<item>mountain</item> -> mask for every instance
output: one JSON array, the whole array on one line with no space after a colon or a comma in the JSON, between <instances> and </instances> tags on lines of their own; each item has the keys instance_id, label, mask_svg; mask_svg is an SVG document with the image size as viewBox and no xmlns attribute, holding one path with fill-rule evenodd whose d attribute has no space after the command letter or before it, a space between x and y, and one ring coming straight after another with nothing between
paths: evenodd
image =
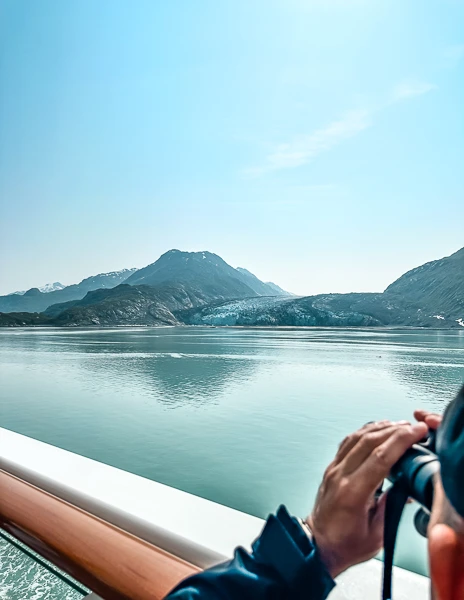
<instances>
[{"instance_id":1,"label":"mountain","mask_svg":"<svg viewBox=\"0 0 464 600\"><path fill-rule=\"evenodd\" d=\"M236 270L216 255L206 252L187 253L174 250L163 255L154 263L145 268L133 273L119 286L109 289L99 289L88 292L84 298L53 304L44 311L43 316L51 324L58 326L125 325L181 325L181 315L196 308L208 305L219 300L256 297L261 294L276 295L275 291L246 270ZM37 291L29 290L28 295L36 297ZM279 291L280 296L286 292ZM20 319L25 320L22 314Z\"/></svg>"},{"instance_id":2,"label":"mountain","mask_svg":"<svg viewBox=\"0 0 464 600\"><path fill-rule=\"evenodd\" d=\"M4 296L0 296L0 312L10 313L11 312L41 312L53 304L60 303L83 298L87 292L101 288L111 288L120 284L136 271L136 269L122 269L124 270L100 274L84 279L78 284L67 286L62 289L46 292L41 291L39 288L32 288L21 295L16 294Z\"/></svg>"},{"instance_id":3,"label":"mountain","mask_svg":"<svg viewBox=\"0 0 464 600\"><path fill-rule=\"evenodd\" d=\"M255 298L213 303L208 306L188 311L183 315L183 322L194 325L249 325L278 326L320 326L369 327L392 326L429 327L447 328L464 326L464 247L449 257L427 263L407 272L393 283L381 294L330 294L297 298L285 297Z\"/></svg>"},{"instance_id":4,"label":"mountain","mask_svg":"<svg viewBox=\"0 0 464 600\"><path fill-rule=\"evenodd\" d=\"M171 250L164 254L155 262L137 271L125 281L130 285L155 285L170 282L200 285L204 291L217 299L224 299L250 297L258 295L276 295L276 292L253 275L247 271L235 269L229 265L221 258L215 254L208 252L184 252L177 250Z\"/></svg>"},{"instance_id":5,"label":"mountain","mask_svg":"<svg viewBox=\"0 0 464 600\"><path fill-rule=\"evenodd\" d=\"M46 297L60 298L66 301L49 306L43 314L20 312L0 313L0 326L52 325L59 326L171 325L188 324L197 325L326 326L365 327L402 326L448 328L464 326L464 248L451 256L425 264L410 271L394 282L382 293L325 294L305 297L266 294L272 285L263 283L245 269L234 269L219 257L207 252L186 253L174 250L168 252L152 265L126 275L124 283L111 288L117 278L117 274L105 274L82 281L80 287L99 285L100 289L89 290L85 297L66 299L66 291L73 286L45 294L34 288L15 299L34 304ZM4 302L12 297L0 298Z\"/></svg>"},{"instance_id":6,"label":"mountain","mask_svg":"<svg viewBox=\"0 0 464 600\"><path fill-rule=\"evenodd\" d=\"M225 300L245 297L287 295L279 286L265 284L246 269L234 269L218 256L208 252L182 252L178 250L171 250L164 254L155 262L142 269L128 269L89 277L77 284L46 292L39 288L32 288L21 295L17 294L0 297L0 312L10 313L15 312L42 312L53 306L82 299L87 292L99 289L111 289L124 282L130 285L144 285L157 286L161 284L185 284L195 289L195 293L210 300ZM56 316L59 310L56 306L51 312ZM51 284L55 286L62 284Z\"/></svg>"},{"instance_id":7,"label":"mountain","mask_svg":"<svg viewBox=\"0 0 464 600\"><path fill-rule=\"evenodd\" d=\"M53 324L50 319L42 313L19 312L13 313L0 313L0 327L23 327L38 326L51 325Z\"/></svg>"},{"instance_id":8,"label":"mountain","mask_svg":"<svg viewBox=\"0 0 464 600\"><path fill-rule=\"evenodd\" d=\"M435 315L435 319L440 316L446 319L464 319L464 247L450 256L430 262L409 271L386 288L385 293L391 295L400 296L418 304L430 314Z\"/></svg>"},{"instance_id":9,"label":"mountain","mask_svg":"<svg viewBox=\"0 0 464 600\"><path fill-rule=\"evenodd\" d=\"M70 302L68 307L61 305L65 309L52 319L55 326L84 326L157 325L179 325L180 323L165 304L149 286L131 286L122 284L112 289L101 289L88 293L83 300Z\"/></svg>"},{"instance_id":10,"label":"mountain","mask_svg":"<svg viewBox=\"0 0 464 600\"><path fill-rule=\"evenodd\" d=\"M144 285L134 286L122 284L114 288L105 290L101 289L89 292L83 299L56 305L49 307L43 314L44 318L49 319L49 323L56 326L127 325L178 325L183 324L177 316L191 309L209 304L216 297L206 291L198 284L167 283L156 286L148 286Z\"/></svg>"},{"instance_id":11,"label":"mountain","mask_svg":"<svg viewBox=\"0 0 464 600\"><path fill-rule=\"evenodd\" d=\"M285 296L294 296L295 294L286 291L276 284L272 282L266 282L266 285L278 295Z\"/></svg>"},{"instance_id":12,"label":"mountain","mask_svg":"<svg viewBox=\"0 0 464 600\"><path fill-rule=\"evenodd\" d=\"M333 294L294 298L290 297L256 298L217 303L186 312L181 318L187 324L197 325L260 326L314 326L371 327L388 326L443 327L458 326L455 322L436 320L433 316L425 315L419 306L400 297L390 298L385 294L365 293L353 293L351 294Z\"/></svg>"},{"instance_id":13,"label":"mountain","mask_svg":"<svg viewBox=\"0 0 464 600\"><path fill-rule=\"evenodd\" d=\"M38 288L42 293L47 293L64 289L67 286L65 286L59 282L53 282L55 283L51 283L45 284L45 285Z\"/></svg>"},{"instance_id":14,"label":"mountain","mask_svg":"<svg viewBox=\"0 0 464 600\"><path fill-rule=\"evenodd\" d=\"M464 326L464 248L449 257L427 263L406 273L387 288L384 293L332 294L295 298L283 297L246 299L224 302L217 302L205 307L187 311L183 317L184 323L201 325L326 326L403 326L447 328Z\"/></svg>"},{"instance_id":15,"label":"mountain","mask_svg":"<svg viewBox=\"0 0 464 600\"><path fill-rule=\"evenodd\" d=\"M250 288L254 290L257 295L262 296L286 296L291 295L278 286L274 284L270 283L265 283L260 280L247 269L238 267L234 270L239 273L241 280L245 282Z\"/></svg>"},{"instance_id":16,"label":"mountain","mask_svg":"<svg viewBox=\"0 0 464 600\"><path fill-rule=\"evenodd\" d=\"M90 291L102 288L109 289L113 288L127 280L131 275L137 271L136 267L128 269L126 267L125 269L119 270L88 277L81 281L78 285L83 289Z\"/></svg>"},{"instance_id":17,"label":"mountain","mask_svg":"<svg viewBox=\"0 0 464 600\"><path fill-rule=\"evenodd\" d=\"M163 325L272 326L335 326L352 327L409 326L443 327L458 326L457 322L437 321L433 316L425 315L419 306L399 297L393 299L386 294L333 294L299 298L278 296L272 297L259 296L225 301L218 301L197 287L186 284L161 284L157 286L133 286L122 284L114 288L91 291L83 299L49 307L43 314L18 313L0 314L0 326L23 325L86 326Z\"/></svg>"},{"instance_id":18,"label":"mountain","mask_svg":"<svg viewBox=\"0 0 464 600\"><path fill-rule=\"evenodd\" d=\"M65 286L59 282L53 282L55 283L51 283L45 284L45 285L38 288L40 292L47 293L63 289L67 286ZM8 294L8 296L13 295L23 295L27 292L24 290L22 291L18 291Z\"/></svg>"}]
</instances>

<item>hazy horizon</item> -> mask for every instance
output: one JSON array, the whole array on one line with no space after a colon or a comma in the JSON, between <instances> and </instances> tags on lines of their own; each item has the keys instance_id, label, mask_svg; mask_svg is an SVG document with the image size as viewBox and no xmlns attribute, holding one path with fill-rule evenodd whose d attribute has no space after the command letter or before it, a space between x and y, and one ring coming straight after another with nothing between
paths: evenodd
<instances>
[{"instance_id":1,"label":"hazy horizon","mask_svg":"<svg viewBox=\"0 0 464 600\"><path fill-rule=\"evenodd\" d=\"M119 269L111 269L108 271L97 271L86 275L78 280L66 282L59 279L52 279L49 281L37 285L21 288L21 290L12 290L8 292L2 292L2 295L16 292L17 291L26 291L32 287L37 288L47 284L57 283L58 282L66 286L79 283L84 279L88 277L104 273L108 273L114 271L120 271L124 269L131 269L135 267L122 267ZM348 289L340 292L328 289L329 290L322 290L309 294L300 294L291 289L283 288L287 291L301 295L315 295L321 293L338 293L361 292L383 292L386 287L394 281L393 279L385 285L383 289L375 290L352 290ZM253 274L263 281L267 282L271 282L283 287L279 282L272 279L263 279L258 274L253 272ZM246 265L228 263L235 268L247 268ZM187 250L178 248L179 250L187 252L197 252L197 250ZM144 267L151 263L137 266L136 270ZM212 251L205 248L198 250L198 252L206 251L210 252ZM405 271L397 276L395 280L407 272ZM441 256L431 260L446 258ZM214 254L219 254L216 252L211 252ZM157 261L150 261L153 263ZM421 265L415 265L416 267ZM460 249L459 247L456 251Z\"/></svg>"},{"instance_id":2,"label":"hazy horizon","mask_svg":"<svg viewBox=\"0 0 464 600\"><path fill-rule=\"evenodd\" d=\"M464 33L464 4L457 0L433 0L425 6L420 0L262 0L225 3L203 0L194 3L111 0L41 0L3 0L0 13L0 295L59 281L67 286L95 274L150 264L170 248L215 252L234 267L243 266L259 277L300 295L335 292L381 291L409 269L454 253L464 245L462 211L464 204Z\"/></svg>"}]
</instances>

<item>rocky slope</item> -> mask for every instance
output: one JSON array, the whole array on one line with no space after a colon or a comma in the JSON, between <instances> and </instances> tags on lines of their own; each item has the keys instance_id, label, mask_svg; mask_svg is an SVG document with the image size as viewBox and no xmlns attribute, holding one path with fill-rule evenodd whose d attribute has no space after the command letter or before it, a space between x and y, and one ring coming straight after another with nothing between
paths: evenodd
<instances>
[{"instance_id":1,"label":"rocky slope","mask_svg":"<svg viewBox=\"0 0 464 600\"><path fill-rule=\"evenodd\" d=\"M62 309L57 316L49 317L54 326L111 326L134 325L179 325L180 323L167 306L166 298L161 299L154 289L147 286L131 286L123 284L112 289L89 292L83 300L71 302L70 306L62 305ZM174 299L171 303L175 305Z\"/></svg>"},{"instance_id":2,"label":"rocky slope","mask_svg":"<svg viewBox=\"0 0 464 600\"><path fill-rule=\"evenodd\" d=\"M398 297L391 298L384 294L331 294L300 298L260 298L221 303L189 311L179 317L188 324L202 325L281 326L343 326L347 327L408 326L441 327L453 327L459 325L454 321L438 320L424 313L418 305Z\"/></svg>"},{"instance_id":3,"label":"rocky slope","mask_svg":"<svg viewBox=\"0 0 464 600\"><path fill-rule=\"evenodd\" d=\"M258 279L256 276L246 269L239 267L235 270L239 275L241 280L245 283L259 296L290 296L292 295L275 284L271 283L265 283Z\"/></svg>"},{"instance_id":4,"label":"rocky slope","mask_svg":"<svg viewBox=\"0 0 464 600\"><path fill-rule=\"evenodd\" d=\"M278 295L281 296L295 296L295 294L286 291L276 284L272 282L266 282L266 285Z\"/></svg>"},{"instance_id":5,"label":"rocky slope","mask_svg":"<svg viewBox=\"0 0 464 600\"><path fill-rule=\"evenodd\" d=\"M19 312L13 313L0 313L0 327L23 327L38 326L53 325L51 319L42 313Z\"/></svg>"},{"instance_id":6,"label":"rocky slope","mask_svg":"<svg viewBox=\"0 0 464 600\"><path fill-rule=\"evenodd\" d=\"M447 319L464 319L464 247L451 256L424 264L406 273L393 283L385 290L385 294L400 296L418 304L426 311L437 318L441 316Z\"/></svg>"},{"instance_id":7,"label":"rocky slope","mask_svg":"<svg viewBox=\"0 0 464 600\"><path fill-rule=\"evenodd\" d=\"M215 300L215 296L196 283L188 284L163 284L156 286L131 286L127 284L122 284L114 288L106 290L98 290L90 292L81 300L55 305L48 308L43 315L52 324L56 326L123 325L177 325L182 323L178 315L190 310L206 305Z\"/></svg>"}]
</instances>

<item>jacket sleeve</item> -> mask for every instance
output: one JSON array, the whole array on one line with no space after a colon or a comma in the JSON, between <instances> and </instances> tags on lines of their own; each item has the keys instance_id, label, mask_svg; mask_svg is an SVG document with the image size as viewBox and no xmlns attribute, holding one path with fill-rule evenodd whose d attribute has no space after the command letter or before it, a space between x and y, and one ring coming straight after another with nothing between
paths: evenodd
<instances>
[{"instance_id":1,"label":"jacket sleeve","mask_svg":"<svg viewBox=\"0 0 464 600\"><path fill-rule=\"evenodd\" d=\"M184 580L167 596L167 600L323 600L327 597L335 584L320 558L316 547L295 518L291 517L285 507L281 506L275 515L269 517L260 536L253 544L251 555L240 547L235 550L233 559Z\"/></svg>"}]
</instances>

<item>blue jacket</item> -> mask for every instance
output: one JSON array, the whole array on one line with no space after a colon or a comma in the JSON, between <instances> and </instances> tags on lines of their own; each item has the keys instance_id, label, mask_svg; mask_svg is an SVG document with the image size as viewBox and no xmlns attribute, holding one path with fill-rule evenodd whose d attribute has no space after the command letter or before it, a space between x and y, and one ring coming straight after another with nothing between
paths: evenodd
<instances>
[{"instance_id":1,"label":"blue jacket","mask_svg":"<svg viewBox=\"0 0 464 600\"><path fill-rule=\"evenodd\" d=\"M236 600L324 600L333 588L335 584L320 558L317 549L296 519L290 516L285 507L281 506L275 515L269 517L260 536L253 544L251 555L242 548L237 548L233 559L184 580L167 596L165 600Z\"/></svg>"}]
</instances>

